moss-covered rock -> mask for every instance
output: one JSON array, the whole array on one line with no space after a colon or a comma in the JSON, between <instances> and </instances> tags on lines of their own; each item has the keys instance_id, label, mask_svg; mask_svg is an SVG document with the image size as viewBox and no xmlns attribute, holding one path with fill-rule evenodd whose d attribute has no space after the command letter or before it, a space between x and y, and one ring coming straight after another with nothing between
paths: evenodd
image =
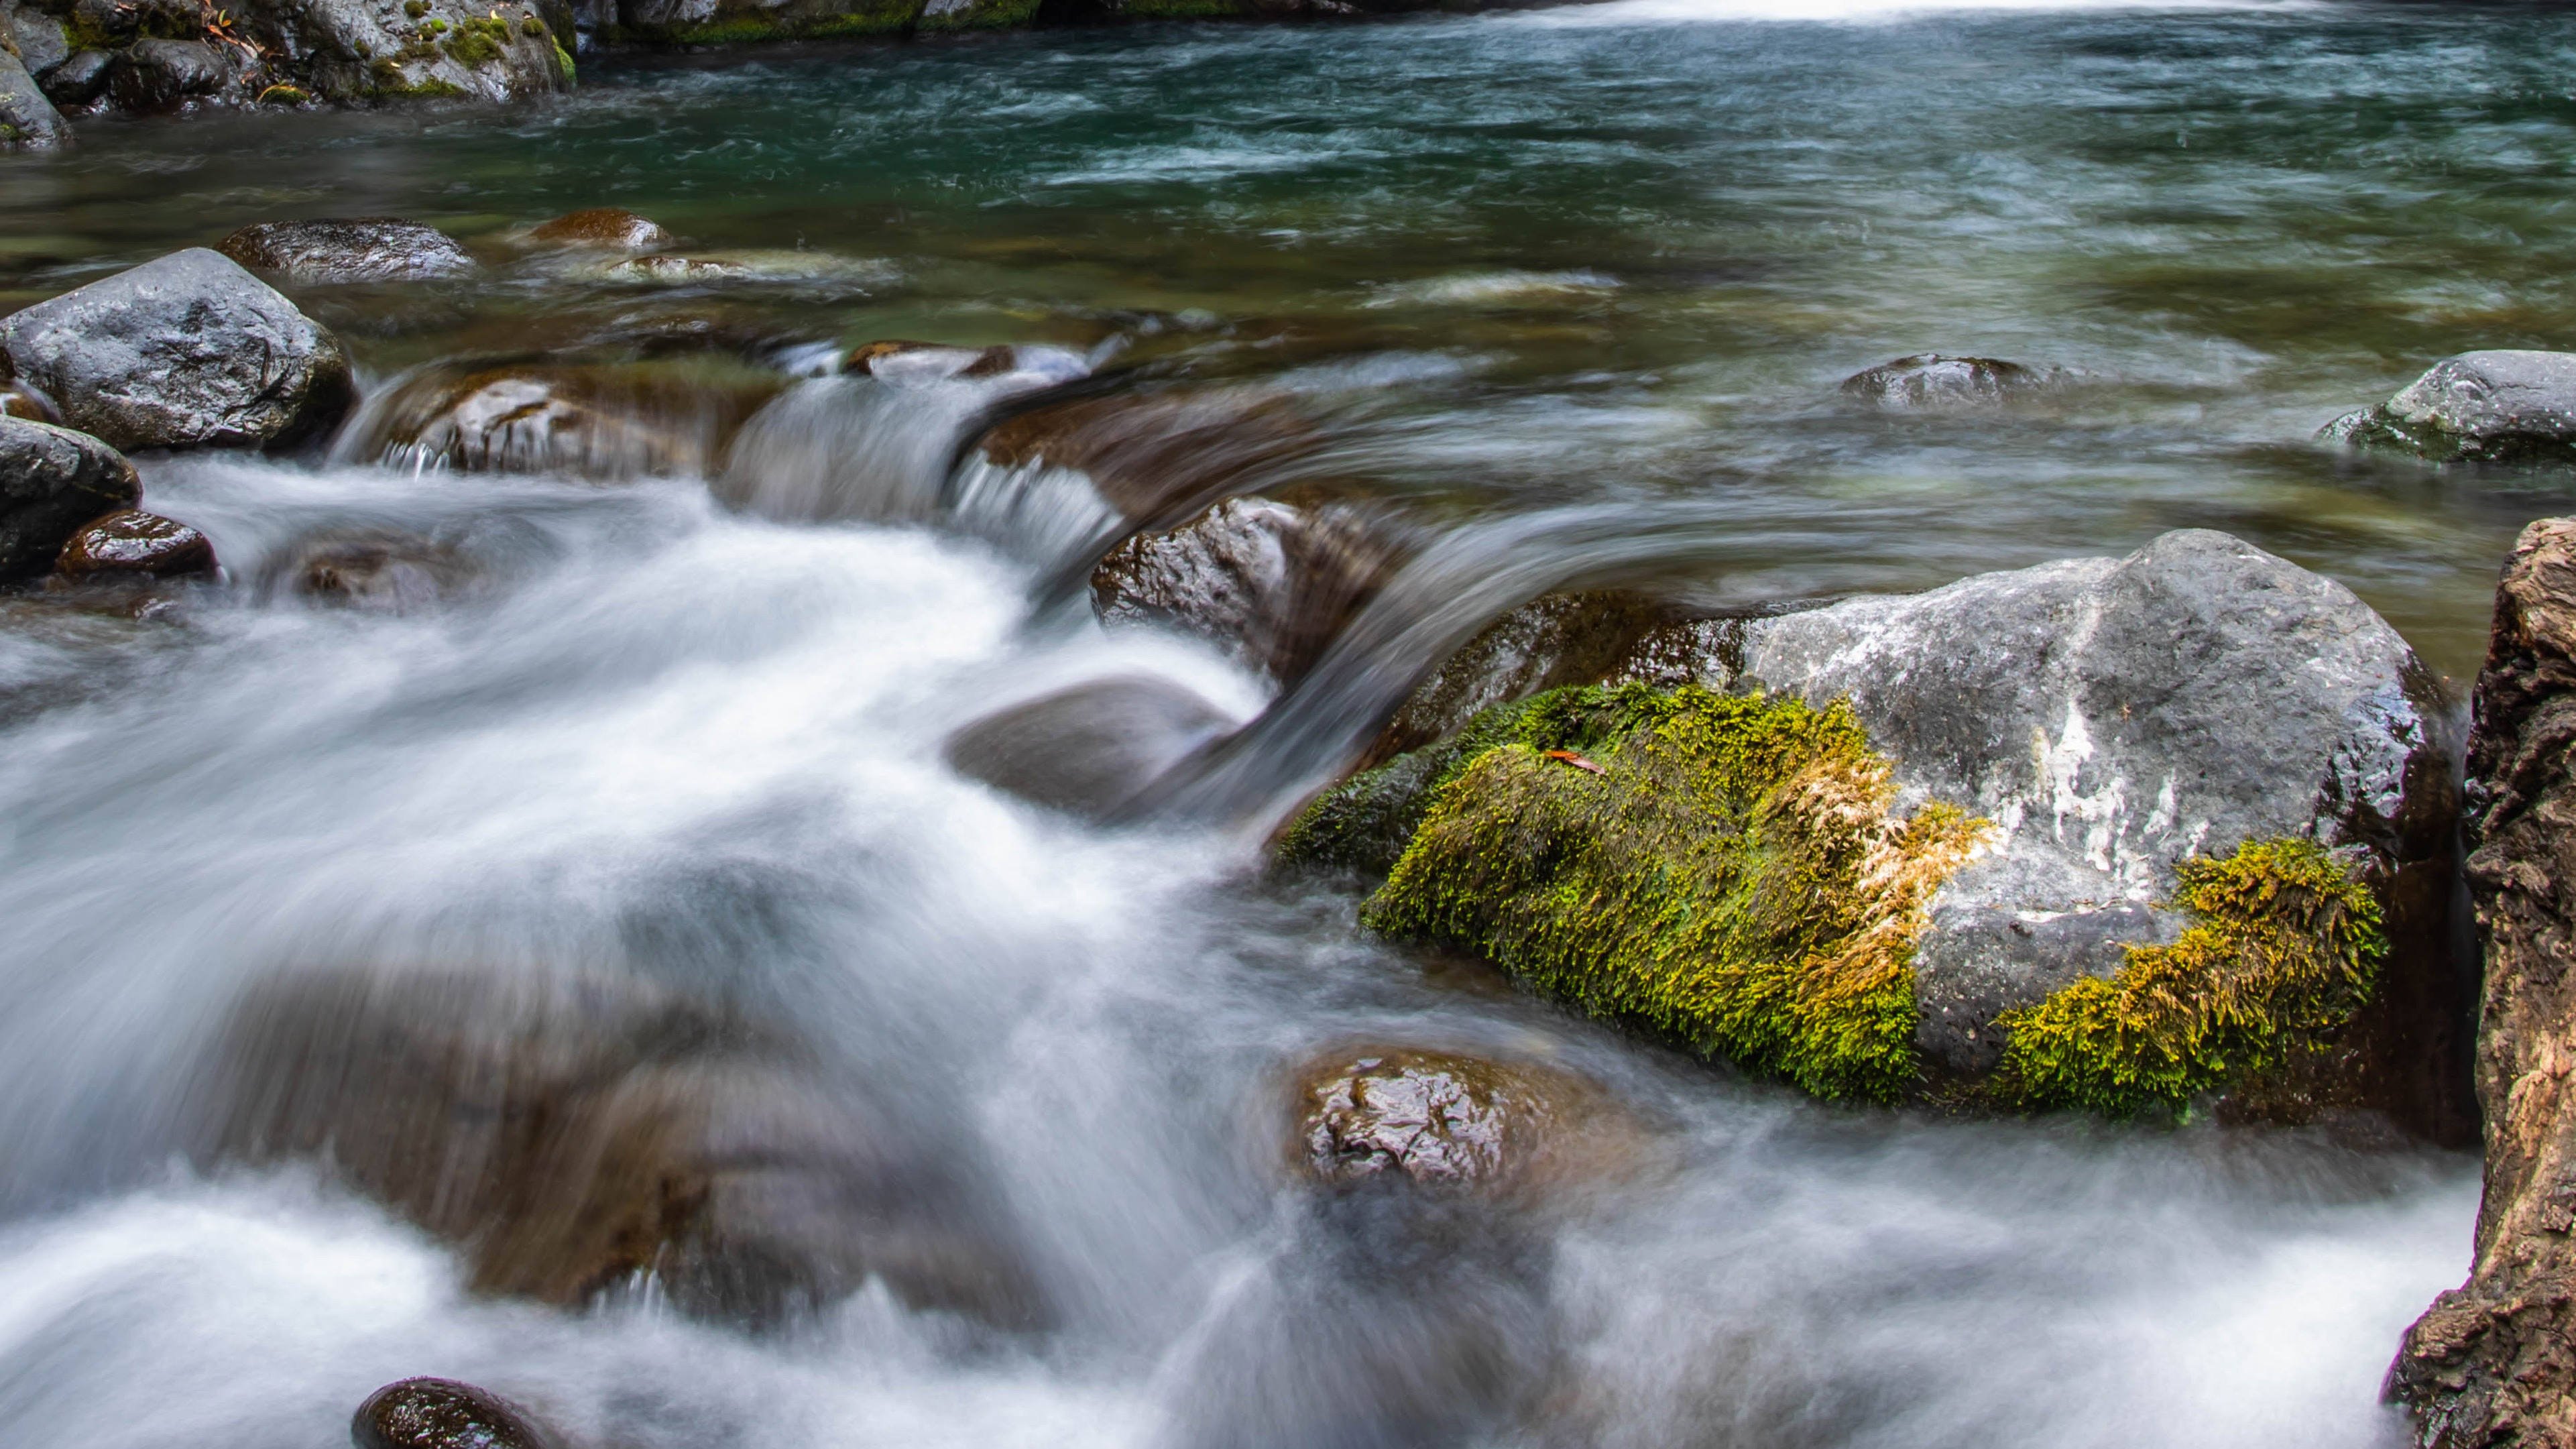
<instances>
[{"instance_id":1,"label":"moss-covered rock","mask_svg":"<svg viewBox=\"0 0 2576 1449\"><path fill-rule=\"evenodd\" d=\"M1480 952L1535 987L1601 1015L1643 1023L1704 1052L1783 1077L1820 1096L1886 1101L1905 1095L1915 1078L1911 953L1933 891L1969 855L1984 826L1941 803L1901 814L1888 762L1874 753L1849 709L1683 687L1668 693L1631 685L1553 692L1518 713L1509 740L1468 757L1433 793L1419 828L1363 916L1376 929Z\"/></svg>"},{"instance_id":2,"label":"moss-covered rock","mask_svg":"<svg viewBox=\"0 0 2576 1449\"><path fill-rule=\"evenodd\" d=\"M2357 448L2410 454L2437 463L2473 462L2564 466L2576 463L2576 354L2529 350L2488 350L2443 359L2385 403L2345 415L2324 427L2319 439Z\"/></svg>"},{"instance_id":3,"label":"moss-covered rock","mask_svg":"<svg viewBox=\"0 0 2576 1449\"><path fill-rule=\"evenodd\" d=\"M2346 1025L2371 997L2386 950L2380 902L2345 863L2308 840L2248 842L2228 858L2181 861L2177 904L2197 918L2172 944L2130 946L2126 964L2111 977L2082 977L2033 1006L2008 1012L1997 1023L2007 1033L2000 1078L2004 1092L2026 1107L2079 1107L2122 1119L2159 1105L2180 1110L2202 1094L2228 1089L2281 1066L2290 1050Z\"/></svg>"}]
</instances>

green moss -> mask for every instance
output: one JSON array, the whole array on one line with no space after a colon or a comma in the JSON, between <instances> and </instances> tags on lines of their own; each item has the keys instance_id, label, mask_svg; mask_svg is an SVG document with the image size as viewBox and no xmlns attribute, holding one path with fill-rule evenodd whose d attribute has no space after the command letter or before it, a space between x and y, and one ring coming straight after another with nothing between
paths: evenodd
<instances>
[{"instance_id":1,"label":"green moss","mask_svg":"<svg viewBox=\"0 0 2576 1449\"><path fill-rule=\"evenodd\" d=\"M269 86L258 94L257 101L262 104L299 105L307 103L312 99L310 93L295 85L287 83L278 83Z\"/></svg>"},{"instance_id":2,"label":"green moss","mask_svg":"<svg viewBox=\"0 0 2576 1449\"><path fill-rule=\"evenodd\" d=\"M489 17L467 20L443 43L447 54L468 67L483 67L500 58L511 39L510 25L505 21Z\"/></svg>"},{"instance_id":3,"label":"green moss","mask_svg":"<svg viewBox=\"0 0 2576 1449\"><path fill-rule=\"evenodd\" d=\"M1474 716L1458 734L1350 778L1314 799L1279 838L1273 853L1282 864L1354 870L1378 877L1387 874L1401 857L1428 809L1434 792L1485 750L1510 741L1546 748L1535 734L1524 735L1521 728L1539 701L1531 700L1487 709Z\"/></svg>"},{"instance_id":4,"label":"green moss","mask_svg":"<svg viewBox=\"0 0 2576 1449\"><path fill-rule=\"evenodd\" d=\"M574 88L577 80L577 68L574 57L557 41L552 46L552 52L559 80L566 89Z\"/></svg>"},{"instance_id":5,"label":"green moss","mask_svg":"<svg viewBox=\"0 0 2576 1449\"><path fill-rule=\"evenodd\" d=\"M1965 859L1986 826L1943 804L1897 817L1890 769L1844 703L1820 711L1793 699L1722 695L1691 685L1666 694L1637 685L1556 691L1524 705L1507 726L1509 737L1448 768L1393 872L1362 913L1375 929L1479 952L1536 988L1597 1014L1643 1023L1706 1054L1721 1054L1825 1097L1895 1100L1916 1080L1911 956L1933 891ZM1546 752L1589 755L1598 772Z\"/></svg>"},{"instance_id":6,"label":"green moss","mask_svg":"<svg viewBox=\"0 0 2576 1449\"><path fill-rule=\"evenodd\" d=\"M2157 1104L2181 1109L2193 1098L2277 1066L2290 1046L2346 1023L2370 997L2386 947L2378 900L2340 862L2312 842L2292 839L2249 843L2224 860L2181 861L2177 902L2199 919L2172 945L2130 947L2125 965L2111 977L2078 980L2034 1006L2007 1013L1996 1024L2009 1033L1999 1080L2006 1094L2027 1108L2075 1107L2125 1119Z\"/></svg>"}]
</instances>

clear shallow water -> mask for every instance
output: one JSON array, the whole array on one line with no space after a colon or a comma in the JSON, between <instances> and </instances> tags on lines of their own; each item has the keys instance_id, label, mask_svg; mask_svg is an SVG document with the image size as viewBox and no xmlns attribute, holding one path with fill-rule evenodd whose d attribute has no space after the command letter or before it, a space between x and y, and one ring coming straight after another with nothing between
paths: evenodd
<instances>
[{"instance_id":1,"label":"clear shallow water","mask_svg":"<svg viewBox=\"0 0 2576 1449\"><path fill-rule=\"evenodd\" d=\"M1195 645L1094 631L1039 587L1093 515L788 525L723 509L695 476L615 487L232 460L147 465L147 502L210 532L233 577L169 627L51 626L0 633L0 1095L0 1443L328 1445L375 1383L422 1371L489 1381L604 1444L2350 1445L2401 1440L2374 1391L2398 1329L2466 1265L2473 1163L2282 1134L2129 1135L2066 1124L1950 1124L1823 1110L1667 1057L1355 934L1346 898L1257 887L1252 829L1094 830L1006 801L939 764L940 740L995 703L1122 671L1169 677L1248 718L1264 688ZM698 326L735 340L1044 342L1161 380L1258 382L1295 396L1321 444L1299 469L1433 520L1501 592L1652 565L1733 603L1925 584L2199 525L2227 528L2349 582L2455 677L2475 667L2497 560L2521 521L2564 504L2559 481L2351 462L2306 443L2316 425L2467 346L2569 346L2573 18L2474 7L1840 12L1834 24L1638 0L1575 11L1350 28L1166 28L594 67L575 100L511 116L239 118L94 126L68 157L0 159L0 306L262 219L394 212L480 239L580 204L634 205L707 251L807 248L770 282L646 290L520 267L459 287L305 293L377 378L438 357L608 346ZM1064 1321L1000 1343L870 1294L795 1335L755 1340L631 1307L580 1317L467 1297L447 1252L297 1170L206 1178L170 1165L198 1053L238 991L285 965L461 963L523 973L628 972L740 997L796 1022L875 1091L921 1105L977 1160ZM1314 1212L1278 1173L1279 1073L1312 1050L1361 1039L1555 1059L1603 1082L1654 1130L1650 1167L1418 1282ZM436 533L478 563L466 597L399 617L311 609L278 587L297 538L352 525ZM1933 347L2079 370L2084 381L2043 410L1975 421L1855 417L1830 402L1848 371ZM1511 600L1457 590L1463 628Z\"/></svg>"}]
</instances>

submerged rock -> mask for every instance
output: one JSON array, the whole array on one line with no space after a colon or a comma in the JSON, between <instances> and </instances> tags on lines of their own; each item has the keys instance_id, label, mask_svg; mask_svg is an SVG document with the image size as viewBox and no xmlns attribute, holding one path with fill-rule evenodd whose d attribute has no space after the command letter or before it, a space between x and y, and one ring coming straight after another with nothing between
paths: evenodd
<instances>
[{"instance_id":1,"label":"submerged rock","mask_svg":"<svg viewBox=\"0 0 2576 1449\"><path fill-rule=\"evenodd\" d=\"M474 974L342 972L281 977L250 992L234 1011L208 1081L205 1154L257 1163L320 1155L345 1182L461 1248L473 1289L577 1308L614 1294L650 1291L689 1315L764 1326L818 1308L878 1277L913 1307L956 1311L1006 1328L1032 1324L1044 1310L1030 1279L982 1206L957 1138L904 1123L834 1076L780 1029L630 980L596 977L554 982Z\"/></svg>"},{"instance_id":2,"label":"submerged rock","mask_svg":"<svg viewBox=\"0 0 2576 1449\"><path fill-rule=\"evenodd\" d=\"M485 1389L453 1380L425 1377L402 1380L379 1389L362 1402L353 1418L350 1432L354 1449L557 1449L559 1441L523 1408Z\"/></svg>"},{"instance_id":3,"label":"submerged rock","mask_svg":"<svg viewBox=\"0 0 2576 1449\"><path fill-rule=\"evenodd\" d=\"M2444 702L2403 641L2346 589L2221 534L2182 531L2130 555L1982 576L1922 596L1868 599L1711 630L1691 672L1708 686L1769 691L1738 704L1704 693L1582 691L1489 710L1458 736L1330 790L1281 839L1284 858L1372 868L1406 842L1371 916L1388 928L1464 944L1591 1008L1657 1021L1677 1036L1829 1093L1895 1098L1934 1085L2033 1106L2080 1105L2119 1115L2226 1091L2229 1111L2289 1120L2369 1106L2439 1138L2461 1132L2458 1020L2447 911L2453 793L2437 729ZM1725 937L1687 948L1611 923L1655 920L1674 889L1702 902L1683 913ZM1742 862L1688 844L1727 819L1789 833ZM1774 918L1770 903L1804 850L1826 874L1792 889L1813 920ZM2136 1033L2150 1000L2186 1002L2165 1035ZM1643 962L1701 960L1719 975L1694 987ZM1682 819L1655 792L1700 802ZM1430 791L1454 780L1453 805L1433 806ZM1547 902L1593 901L1572 918Z\"/></svg>"},{"instance_id":4,"label":"submerged rock","mask_svg":"<svg viewBox=\"0 0 2576 1449\"><path fill-rule=\"evenodd\" d=\"M461 596L474 582L474 570L452 549L428 539L398 534L328 535L306 541L293 552L282 576L292 593L324 603L378 613L409 614L429 609Z\"/></svg>"},{"instance_id":5,"label":"submerged rock","mask_svg":"<svg viewBox=\"0 0 2576 1449\"><path fill-rule=\"evenodd\" d=\"M1304 508L1267 499L1239 498L1222 502L1178 529L1137 534L1105 556L1091 573L1093 610L1104 623L1149 622L1170 625L1215 642L1246 665L1285 685L1304 675L1349 619L1375 595L1401 557L1398 545L1353 508L1333 506Z\"/></svg>"},{"instance_id":6,"label":"submerged rock","mask_svg":"<svg viewBox=\"0 0 2576 1449\"><path fill-rule=\"evenodd\" d=\"M638 214L620 208L604 207L575 211L540 223L528 232L528 240L542 245L571 248L596 248L637 252L653 251L669 245L675 238L658 224Z\"/></svg>"},{"instance_id":7,"label":"submerged rock","mask_svg":"<svg viewBox=\"0 0 2576 1449\"><path fill-rule=\"evenodd\" d=\"M1618 1166L1635 1148L1633 1128L1588 1081L1552 1068L1407 1048L1333 1052L1308 1064L1297 1073L1295 1151L1299 1171L1319 1184L1342 1188L1390 1178L1439 1190L1516 1191L1570 1176L1595 1177Z\"/></svg>"},{"instance_id":8,"label":"submerged rock","mask_svg":"<svg viewBox=\"0 0 2576 1449\"><path fill-rule=\"evenodd\" d=\"M714 470L730 437L788 381L774 371L702 356L655 363L542 362L436 365L410 373L371 402L336 446L342 459L469 472L560 473L604 482L659 475L704 475Z\"/></svg>"},{"instance_id":9,"label":"submerged rock","mask_svg":"<svg viewBox=\"0 0 2576 1449\"><path fill-rule=\"evenodd\" d=\"M0 348L17 376L41 388L71 425L121 449L276 446L294 442L336 422L353 397L349 365L337 341L282 296L229 259L208 249L180 251L0 318Z\"/></svg>"},{"instance_id":10,"label":"submerged rock","mask_svg":"<svg viewBox=\"0 0 2576 1449\"><path fill-rule=\"evenodd\" d=\"M2485 981L2477 1048L2476 1087L2485 1111L2485 1175L2471 1274L2462 1288L2444 1292L2408 1332L2387 1380L2387 1394L2413 1411L2423 1449L2576 1443L2576 1172L2576 1102L2565 1065L2576 1052L2576 977L2567 972L2567 943L2576 927L2576 830L2576 757L2567 749L2576 712L2576 519L2538 520L2522 531L2499 588L2489 651L2478 682L2467 762L2466 877L2484 945Z\"/></svg>"},{"instance_id":11,"label":"submerged rock","mask_svg":"<svg viewBox=\"0 0 2576 1449\"><path fill-rule=\"evenodd\" d=\"M140 483L134 468L123 456L93 437L49 424L0 415L0 581L35 576L49 569L83 525L105 513L131 507L140 497Z\"/></svg>"},{"instance_id":12,"label":"submerged rock","mask_svg":"<svg viewBox=\"0 0 2576 1449\"><path fill-rule=\"evenodd\" d=\"M2576 463L2576 353L2518 350L2471 352L2440 361L2384 404L2347 415L2328 425L2319 437L2353 446L2403 450L2436 462Z\"/></svg>"},{"instance_id":13,"label":"submerged rock","mask_svg":"<svg viewBox=\"0 0 2576 1449\"><path fill-rule=\"evenodd\" d=\"M1842 395L1892 412L1986 407L2041 393L2053 384L2049 375L2011 362L1977 357L1950 356L1936 353L1905 357L1865 370L1847 379L1841 386Z\"/></svg>"},{"instance_id":14,"label":"submerged rock","mask_svg":"<svg viewBox=\"0 0 2576 1449\"><path fill-rule=\"evenodd\" d=\"M392 218L361 218L257 224L234 232L221 243L218 250L243 266L307 285L418 280L462 276L476 271L476 263L454 240L436 229Z\"/></svg>"},{"instance_id":15,"label":"submerged rock","mask_svg":"<svg viewBox=\"0 0 2576 1449\"><path fill-rule=\"evenodd\" d=\"M1234 720L1185 688L1148 676L1130 675L1083 683L999 710L958 730L944 747L947 760L960 773L1041 805L1092 818L1110 817L1189 756L1233 728Z\"/></svg>"},{"instance_id":16,"label":"submerged rock","mask_svg":"<svg viewBox=\"0 0 2576 1449\"><path fill-rule=\"evenodd\" d=\"M217 561L210 541L200 531L171 519L129 508L92 520L71 536L58 554L57 573L75 582L108 575L135 574L156 577L171 577L214 571Z\"/></svg>"}]
</instances>

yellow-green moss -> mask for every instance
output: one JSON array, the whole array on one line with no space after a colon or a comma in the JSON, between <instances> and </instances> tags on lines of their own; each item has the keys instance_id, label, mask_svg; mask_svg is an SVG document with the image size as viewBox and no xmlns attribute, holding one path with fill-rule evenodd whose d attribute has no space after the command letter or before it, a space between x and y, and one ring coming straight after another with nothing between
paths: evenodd
<instances>
[{"instance_id":1,"label":"yellow-green moss","mask_svg":"<svg viewBox=\"0 0 2576 1449\"><path fill-rule=\"evenodd\" d=\"M1512 741L1547 749L1536 733L1524 734L1521 728L1541 701L1536 699L1489 708L1475 715L1459 733L1341 782L1312 800L1280 836L1273 856L1283 864L1352 870L1380 877L1389 872L1403 853L1428 810L1434 793L1487 748Z\"/></svg>"},{"instance_id":2,"label":"yellow-green moss","mask_svg":"<svg viewBox=\"0 0 2576 1449\"><path fill-rule=\"evenodd\" d=\"M1912 954L1931 897L1987 827L1947 805L1896 816L1892 775L1846 704L1819 710L1793 699L1722 695L1691 685L1666 694L1633 685L1561 691L1534 700L1510 725L1511 738L1464 759L1439 788L1388 880L1364 908L1364 920L1381 931L1477 951L1536 988L1604 1016L1635 1021L1821 1096L1886 1101L1902 1096L1916 1080ZM1600 773L1546 754L1551 748L1586 755Z\"/></svg>"},{"instance_id":3,"label":"yellow-green moss","mask_svg":"<svg viewBox=\"0 0 2576 1449\"><path fill-rule=\"evenodd\" d=\"M558 42L552 42L552 54L558 78L566 89L573 88L577 82L577 66L574 57Z\"/></svg>"},{"instance_id":4,"label":"yellow-green moss","mask_svg":"<svg viewBox=\"0 0 2576 1449\"><path fill-rule=\"evenodd\" d=\"M2344 1024L2370 998L2386 948L2378 900L2344 865L2311 841L2287 839L2247 843L2228 858L2181 861L2177 902L2198 919L2171 945L2133 946L2117 974L2075 981L2034 1006L2006 1013L1996 1024L2009 1033L1999 1080L2007 1095L2030 1108L2075 1107L2124 1119L2157 1104L2180 1109L2194 1098L2275 1066L2293 1043Z\"/></svg>"}]
</instances>

